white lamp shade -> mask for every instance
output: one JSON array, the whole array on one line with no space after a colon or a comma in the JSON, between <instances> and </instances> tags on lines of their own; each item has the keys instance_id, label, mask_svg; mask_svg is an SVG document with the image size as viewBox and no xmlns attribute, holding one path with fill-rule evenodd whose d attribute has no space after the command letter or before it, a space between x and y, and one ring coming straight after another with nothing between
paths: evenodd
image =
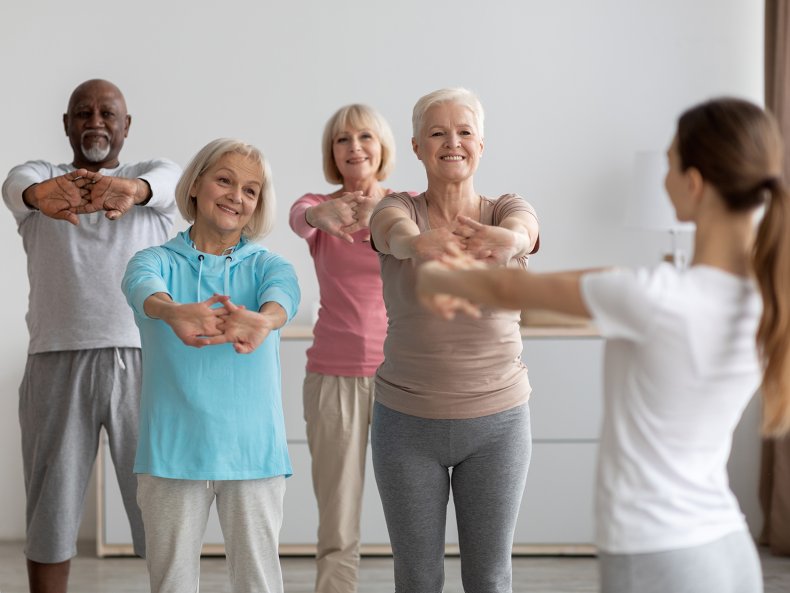
<instances>
[{"instance_id":1,"label":"white lamp shade","mask_svg":"<svg viewBox=\"0 0 790 593\"><path fill-rule=\"evenodd\" d=\"M648 151L636 151L633 165L631 190L625 209L625 226L633 228L660 231L683 230L690 230L694 228L693 224L679 222L676 218L674 209L664 187L664 180L668 167L665 153L656 150Z\"/></svg>"}]
</instances>

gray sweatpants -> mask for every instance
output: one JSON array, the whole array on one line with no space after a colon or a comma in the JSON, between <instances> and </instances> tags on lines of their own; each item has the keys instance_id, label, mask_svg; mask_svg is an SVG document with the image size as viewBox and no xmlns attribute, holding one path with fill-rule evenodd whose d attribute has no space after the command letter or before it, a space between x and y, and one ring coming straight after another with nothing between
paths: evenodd
<instances>
[{"instance_id":1,"label":"gray sweatpants","mask_svg":"<svg viewBox=\"0 0 790 593\"><path fill-rule=\"evenodd\" d=\"M19 393L19 412L27 505L27 534L25 552L27 558L40 563L59 563L76 555L76 543L86 491L99 444L100 427L104 426L108 436L111 456L114 463L124 505L130 523L135 552L143 557L145 551L142 519L136 501L136 481L132 472L137 442L141 368L141 356L139 348L101 348L97 349L52 352L29 355Z\"/></svg>"},{"instance_id":2,"label":"gray sweatpants","mask_svg":"<svg viewBox=\"0 0 790 593\"><path fill-rule=\"evenodd\" d=\"M738 531L708 544L683 549L641 554L599 554L601 593L763 593L763 584L761 566L754 542L747 531Z\"/></svg>"},{"instance_id":3,"label":"gray sweatpants","mask_svg":"<svg viewBox=\"0 0 790 593\"><path fill-rule=\"evenodd\" d=\"M403 414L375 403L371 436L374 470L393 551L396 593L441 593L444 583L444 545L448 496L452 488L458 528L463 587L466 593L510 593L512 589L512 570L511 555L514 531L525 485L531 450L530 416L527 404L499 413L474 419L446 420L426 419Z\"/></svg>"},{"instance_id":4,"label":"gray sweatpants","mask_svg":"<svg viewBox=\"0 0 790 593\"><path fill-rule=\"evenodd\" d=\"M216 481L167 479L139 473L138 478L138 500L144 519L151 593L194 593L198 591L201 547L212 503L216 499L217 511L224 539L232 593L283 593L283 584L278 552L279 534L283 518L284 476L251 480L230 480Z\"/></svg>"}]
</instances>

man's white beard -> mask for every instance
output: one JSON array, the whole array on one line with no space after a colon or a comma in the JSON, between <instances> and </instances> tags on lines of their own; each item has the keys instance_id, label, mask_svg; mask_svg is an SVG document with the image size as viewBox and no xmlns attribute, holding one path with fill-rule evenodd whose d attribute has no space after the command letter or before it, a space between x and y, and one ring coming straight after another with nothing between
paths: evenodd
<instances>
[{"instance_id":1,"label":"man's white beard","mask_svg":"<svg viewBox=\"0 0 790 593\"><path fill-rule=\"evenodd\" d=\"M85 145L85 140L87 136L96 134L94 132L87 130L82 133L80 140L83 155L88 161L96 163L104 161L109 154L111 149L109 136L103 132L94 137L87 149ZM104 138L104 147L100 142L99 138Z\"/></svg>"},{"instance_id":2,"label":"man's white beard","mask_svg":"<svg viewBox=\"0 0 790 593\"><path fill-rule=\"evenodd\" d=\"M91 162L95 163L104 161L109 154L110 150L109 144L104 147L94 144L87 148L83 147L83 154L86 159Z\"/></svg>"}]
</instances>

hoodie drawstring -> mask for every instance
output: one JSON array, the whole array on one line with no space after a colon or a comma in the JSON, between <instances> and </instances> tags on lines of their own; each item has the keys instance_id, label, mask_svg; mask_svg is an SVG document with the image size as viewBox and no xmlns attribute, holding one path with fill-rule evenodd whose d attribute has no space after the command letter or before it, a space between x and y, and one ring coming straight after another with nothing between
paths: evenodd
<instances>
[{"instance_id":1,"label":"hoodie drawstring","mask_svg":"<svg viewBox=\"0 0 790 593\"><path fill-rule=\"evenodd\" d=\"M229 275L230 265L232 260L232 256L226 256L225 260L224 271L224 295L229 297Z\"/></svg>"},{"instance_id":2,"label":"hoodie drawstring","mask_svg":"<svg viewBox=\"0 0 790 593\"><path fill-rule=\"evenodd\" d=\"M200 289L204 257L201 253L199 256L198 254L199 267L197 285L197 303L202 301Z\"/></svg>"},{"instance_id":3,"label":"hoodie drawstring","mask_svg":"<svg viewBox=\"0 0 790 593\"><path fill-rule=\"evenodd\" d=\"M229 297L230 283L230 269L232 258L229 254L225 259L224 266L224 295ZM197 284L197 302L202 302L201 285L203 265L205 259L203 253L198 256L199 266Z\"/></svg>"}]
</instances>

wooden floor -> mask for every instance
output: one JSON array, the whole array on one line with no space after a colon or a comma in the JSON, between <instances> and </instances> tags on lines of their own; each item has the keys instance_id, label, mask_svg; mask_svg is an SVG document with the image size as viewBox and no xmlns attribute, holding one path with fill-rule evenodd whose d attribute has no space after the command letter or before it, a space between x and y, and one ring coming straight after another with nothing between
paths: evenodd
<instances>
[{"instance_id":1,"label":"wooden floor","mask_svg":"<svg viewBox=\"0 0 790 593\"><path fill-rule=\"evenodd\" d=\"M586 593L597 592L597 572L595 559L590 557L517 557L513 559L514 575L514 593ZM147 593L149 589L144 561L134 558L114 558L98 559L91 554L91 548L87 547L73 562L70 591L74 593ZM27 593L25 563L20 542L0 542L0 593ZM392 593L392 558L371 557L362 559L359 593ZM286 593L311 593L314 579L314 561L310 558L283 558L282 562ZM790 558L778 558L763 553L762 558L766 585L765 593L790 593ZM224 558L204 558L202 562L201 593L230 593ZM445 593L461 593L459 558L447 558Z\"/></svg>"}]
</instances>

